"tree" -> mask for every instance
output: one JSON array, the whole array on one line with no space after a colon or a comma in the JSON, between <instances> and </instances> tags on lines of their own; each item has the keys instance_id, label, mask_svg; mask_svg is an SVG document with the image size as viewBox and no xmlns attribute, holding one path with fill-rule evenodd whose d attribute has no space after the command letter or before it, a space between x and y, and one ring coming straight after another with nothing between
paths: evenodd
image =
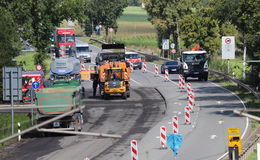
<instances>
[{"instance_id":1,"label":"tree","mask_svg":"<svg viewBox=\"0 0 260 160\"><path fill-rule=\"evenodd\" d=\"M191 8L192 9L197 3L197 1L187 0L184 1L174 0L163 1L159 0L143 0L141 1L145 4L145 8L148 13L150 22L154 24L157 31L158 39L158 47L161 48L161 45L162 39L168 39L172 36L172 40L176 45L177 53L180 53L179 44L179 40L178 42L179 37L178 26L179 20L185 15L192 12Z\"/></svg>"},{"instance_id":2,"label":"tree","mask_svg":"<svg viewBox=\"0 0 260 160\"><path fill-rule=\"evenodd\" d=\"M128 0L91 0L89 4L88 2L86 9L87 7L88 9L85 14L87 16L94 26L99 25L101 25L105 27L106 35L107 38L109 28L113 28L117 26L117 22L116 21L119 16L122 15L124 8L128 6ZM85 24L88 25L90 24Z\"/></svg>"}]
</instances>

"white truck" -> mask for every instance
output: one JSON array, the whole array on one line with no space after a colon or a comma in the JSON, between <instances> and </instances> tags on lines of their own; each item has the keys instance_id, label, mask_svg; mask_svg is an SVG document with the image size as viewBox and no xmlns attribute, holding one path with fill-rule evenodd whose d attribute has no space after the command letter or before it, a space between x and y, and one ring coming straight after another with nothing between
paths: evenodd
<instances>
[{"instance_id":1,"label":"white truck","mask_svg":"<svg viewBox=\"0 0 260 160\"><path fill-rule=\"evenodd\" d=\"M76 56L80 61L84 61L84 63L90 63L91 61L91 54L92 50L90 50L89 45L89 44L85 42L79 41L80 42L76 42Z\"/></svg>"}]
</instances>

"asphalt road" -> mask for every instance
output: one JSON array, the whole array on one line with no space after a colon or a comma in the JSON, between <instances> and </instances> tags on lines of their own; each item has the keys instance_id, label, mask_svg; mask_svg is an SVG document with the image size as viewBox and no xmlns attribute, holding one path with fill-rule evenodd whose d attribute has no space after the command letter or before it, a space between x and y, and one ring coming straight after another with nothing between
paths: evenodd
<instances>
[{"instance_id":1,"label":"asphalt road","mask_svg":"<svg viewBox=\"0 0 260 160\"><path fill-rule=\"evenodd\" d=\"M119 97L114 97L108 100L104 100L99 97L92 97L92 81L87 81L83 83L86 88L88 94L84 100L87 107L84 112L84 117L85 121L83 131L98 132L123 135L122 139L103 138L84 136L58 136L26 139L24 143L15 146L8 150L8 155L3 157L3 152L0 152L0 158L9 160L16 159L37 159L41 160L50 159L54 160L58 159L69 160L73 159L82 160L86 158L93 160L130 160L130 142L133 138L138 141L139 157L140 160L169 160L173 159L173 152L169 149L160 149L159 138L159 129L162 125L166 126L168 134L172 132L171 121L172 116L178 115L179 119L179 133L183 135L183 144L176 159L185 160L215 160L221 157L227 150L227 127L240 127L244 136L248 125L248 119L233 114L232 110L244 108L244 106L240 99L229 91L211 82L200 82L195 79L188 79L195 91L196 98L194 111L191 115L191 125L184 125L184 108L187 104L187 96L185 91L181 91L178 87L178 76L171 74L170 77L171 81L165 82L163 76L155 77L153 64L148 63L148 72L144 73L140 70L135 70L131 75L131 97L125 101ZM92 47L93 52L97 52L98 48ZM95 55L93 53L92 62L94 62ZM165 105L164 98L166 101L167 109Z\"/></svg>"}]
</instances>

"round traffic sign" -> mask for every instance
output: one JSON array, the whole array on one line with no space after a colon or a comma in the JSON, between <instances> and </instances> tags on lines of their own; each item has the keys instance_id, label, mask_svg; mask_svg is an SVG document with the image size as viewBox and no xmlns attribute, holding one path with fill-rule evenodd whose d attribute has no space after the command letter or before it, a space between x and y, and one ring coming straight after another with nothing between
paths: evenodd
<instances>
[{"instance_id":1,"label":"round traffic sign","mask_svg":"<svg viewBox=\"0 0 260 160\"><path fill-rule=\"evenodd\" d=\"M170 46L173 50L175 48L175 44L173 43L172 42Z\"/></svg>"},{"instance_id":2,"label":"round traffic sign","mask_svg":"<svg viewBox=\"0 0 260 160\"><path fill-rule=\"evenodd\" d=\"M226 44L230 44L231 43L231 39L230 38L226 38L225 41Z\"/></svg>"},{"instance_id":3,"label":"round traffic sign","mask_svg":"<svg viewBox=\"0 0 260 160\"><path fill-rule=\"evenodd\" d=\"M40 87L40 83L38 81L34 81L33 83L32 81L32 88L34 89L38 89Z\"/></svg>"},{"instance_id":4,"label":"round traffic sign","mask_svg":"<svg viewBox=\"0 0 260 160\"><path fill-rule=\"evenodd\" d=\"M96 26L95 29L98 30L101 28L98 26Z\"/></svg>"},{"instance_id":5,"label":"round traffic sign","mask_svg":"<svg viewBox=\"0 0 260 160\"><path fill-rule=\"evenodd\" d=\"M175 54L176 53L176 49L171 49L171 51L170 49L171 53Z\"/></svg>"},{"instance_id":6,"label":"round traffic sign","mask_svg":"<svg viewBox=\"0 0 260 160\"><path fill-rule=\"evenodd\" d=\"M43 70L42 69L42 65L38 64L36 66L36 70L39 71Z\"/></svg>"}]
</instances>

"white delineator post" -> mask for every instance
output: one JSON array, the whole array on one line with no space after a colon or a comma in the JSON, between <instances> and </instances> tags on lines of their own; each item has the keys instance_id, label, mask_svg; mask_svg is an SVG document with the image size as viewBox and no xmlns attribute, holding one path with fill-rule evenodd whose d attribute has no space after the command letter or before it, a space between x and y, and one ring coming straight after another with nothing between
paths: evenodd
<instances>
[{"instance_id":1,"label":"white delineator post","mask_svg":"<svg viewBox=\"0 0 260 160\"><path fill-rule=\"evenodd\" d=\"M132 140L131 143L131 160L138 160L138 154L137 141L136 140Z\"/></svg>"},{"instance_id":2,"label":"white delineator post","mask_svg":"<svg viewBox=\"0 0 260 160\"><path fill-rule=\"evenodd\" d=\"M162 149L166 148L166 127L165 126L161 126L160 129L160 140L161 148L164 148Z\"/></svg>"},{"instance_id":3,"label":"white delineator post","mask_svg":"<svg viewBox=\"0 0 260 160\"><path fill-rule=\"evenodd\" d=\"M153 65L155 66L155 76L158 76L159 75L159 71L158 66L157 64Z\"/></svg>"},{"instance_id":4,"label":"white delineator post","mask_svg":"<svg viewBox=\"0 0 260 160\"><path fill-rule=\"evenodd\" d=\"M17 123L18 129L18 135L21 131L21 127L20 122ZM21 135L18 136L18 141L21 141Z\"/></svg>"},{"instance_id":5,"label":"white delineator post","mask_svg":"<svg viewBox=\"0 0 260 160\"><path fill-rule=\"evenodd\" d=\"M257 143L257 160L260 160L260 143Z\"/></svg>"},{"instance_id":6,"label":"white delineator post","mask_svg":"<svg viewBox=\"0 0 260 160\"><path fill-rule=\"evenodd\" d=\"M173 132L174 134L178 134L178 117L177 116L173 116L172 118L172 122Z\"/></svg>"},{"instance_id":7,"label":"white delineator post","mask_svg":"<svg viewBox=\"0 0 260 160\"><path fill-rule=\"evenodd\" d=\"M165 69L165 81L169 81L169 74L168 69Z\"/></svg>"},{"instance_id":8,"label":"white delineator post","mask_svg":"<svg viewBox=\"0 0 260 160\"><path fill-rule=\"evenodd\" d=\"M191 124L191 117L189 116L191 116L189 107L187 105L185 108L185 124Z\"/></svg>"},{"instance_id":9,"label":"white delineator post","mask_svg":"<svg viewBox=\"0 0 260 160\"><path fill-rule=\"evenodd\" d=\"M143 73L146 73L147 71L147 69L146 62L143 62Z\"/></svg>"}]
</instances>

